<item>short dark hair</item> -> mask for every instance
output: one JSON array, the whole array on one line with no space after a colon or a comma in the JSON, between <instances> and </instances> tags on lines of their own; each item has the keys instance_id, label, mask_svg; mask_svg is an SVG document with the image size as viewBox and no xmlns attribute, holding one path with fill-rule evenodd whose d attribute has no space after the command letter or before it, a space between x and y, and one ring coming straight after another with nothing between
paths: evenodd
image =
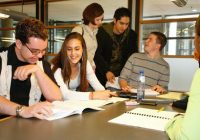
<instances>
[{"instance_id":1,"label":"short dark hair","mask_svg":"<svg viewBox=\"0 0 200 140\"><path fill-rule=\"evenodd\" d=\"M116 10L114 14L114 18L117 20L120 20L122 16L123 17L129 17L131 20L131 12L129 11L130 10L124 7L123 7L116 9Z\"/></svg>"},{"instance_id":2,"label":"short dark hair","mask_svg":"<svg viewBox=\"0 0 200 140\"><path fill-rule=\"evenodd\" d=\"M86 26L87 25L91 22L93 24L95 24L94 21L95 18L101 16L104 12L104 11L101 5L97 3L93 3L89 5L84 9L82 16L83 16L83 22Z\"/></svg>"},{"instance_id":3,"label":"short dark hair","mask_svg":"<svg viewBox=\"0 0 200 140\"><path fill-rule=\"evenodd\" d=\"M15 39L19 39L22 43L23 45L27 43L29 43L29 38L32 37L41 38L39 39L46 40L48 37L48 33L47 29L46 29L44 24L40 21L36 19L31 18L29 19L25 19L17 24L16 26L15 33Z\"/></svg>"},{"instance_id":4,"label":"short dark hair","mask_svg":"<svg viewBox=\"0 0 200 140\"><path fill-rule=\"evenodd\" d=\"M166 44L167 43L167 39L165 35L166 34L164 34L160 32L152 32L149 34L152 34L156 36L157 37L156 42L161 45L160 50L161 52L162 50Z\"/></svg>"}]
</instances>

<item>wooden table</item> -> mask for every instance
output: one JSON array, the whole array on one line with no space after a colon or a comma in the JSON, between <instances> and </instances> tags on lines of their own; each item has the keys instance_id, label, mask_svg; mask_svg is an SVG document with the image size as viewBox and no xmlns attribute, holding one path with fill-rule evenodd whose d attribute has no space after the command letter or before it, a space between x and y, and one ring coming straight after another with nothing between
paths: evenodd
<instances>
[{"instance_id":1,"label":"wooden table","mask_svg":"<svg viewBox=\"0 0 200 140\"><path fill-rule=\"evenodd\" d=\"M61 119L52 121L40 120L34 118L30 119L17 118L13 118L0 122L0 140L167 140L169 139L165 132L151 130L149 129L140 128L129 126L108 123L109 120L120 115L128 110L130 110L136 107L140 107L151 108L159 109L162 105L152 106L143 105L133 106L126 106L123 101L117 103L104 106L105 110L101 111L87 111L80 115L75 115L71 116ZM164 105L167 110L173 110L182 112L184 111L174 108L169 105Z\"/></svg>"}]
</instances>

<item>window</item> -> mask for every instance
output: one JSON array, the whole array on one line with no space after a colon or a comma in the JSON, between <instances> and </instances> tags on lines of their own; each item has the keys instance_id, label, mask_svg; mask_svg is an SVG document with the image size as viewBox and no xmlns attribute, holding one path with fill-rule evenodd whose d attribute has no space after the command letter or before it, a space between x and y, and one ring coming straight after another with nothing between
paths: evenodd
<instances>
[{"instance_id":1,"label":"window","mask_svg":"<svg viewBox=\"0 0 200 140\"><path fill-rule=\"evenodd\" d=\"M194 1L193 0L189 1L188 2L185 7L179 7L170 1L150 0L140 0L140 3L144 2L143 3L143 8L142 21L140 22L141 26L140 43L140 51L143 51L144 45L144 41L147 37L150 32L155 31L159 31L163 33L167 36L168 40L167 44L163 50L162 54L165 55L179 55L184 56L189 55L193 55L194 49L194 27L196 18L198 15L197 11L193 13L194 9L197 9L199 5L200 7L200 2Z\"/></svg>"},{"instance_id":2,"label":"window","mask_svg":"<svg viewBox=\"0 0 200 140\"><path fill-rule=\"evenodd\" d=\"M72 28L78 24L81 24L82 20L82 13L85 7L90 4L94 2L101 4L104 10L104 22L109 22L112 20L114 13L115 10L120 7L127 7L128 5L128 0L116 0L116 2L113 2L113 0L103 0L99 1L91 0L84 0L64 1L55 1L47 0L48 12L47 10L48 15L46 20L48 21L48 26L52 28L49 28L49 53L56 53L59 51L63 41L64 41L65 36L71 32Z\"/></svg>"},{"instance_id":3,"label":"window","mask_svg":"<svg viewBox=\"0 0 200 140\"><path fill-rule=\"evenodd\" d=\"M15 35L14 29L16 25L16 23L24 18L24 15L28 17L35 17L36 13L36 6L35 2L32 4L26 4L22 6L20 1L20 4L16 4L15 6L3 6L1 5L0 9L4 10L7 9L11 10L10 17L11 18L1 19L0 17L0 47L7 47L13 43L14 41L15 43L15 38L14 33Z\"/></svg>"}]
</instances>

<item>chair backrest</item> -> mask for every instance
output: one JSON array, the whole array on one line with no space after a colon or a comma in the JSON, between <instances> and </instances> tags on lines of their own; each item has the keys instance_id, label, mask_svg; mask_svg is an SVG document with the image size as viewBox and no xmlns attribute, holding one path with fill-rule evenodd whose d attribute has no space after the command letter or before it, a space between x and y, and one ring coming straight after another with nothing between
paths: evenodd
<instances>
[{"instance_id":1,"label":"chair backrest","mask_svg":"<svg viewBox=\"0 0 200 140\"><path fill-rule=\"evenodd\" d=\"M199 67L198 65L198 61L192 58L163 58L169 63L170 69L170 79L168 87L169 90L178 91L189 91L190 89L191 84L194 74Z\"/></svg>"}]
</instances>

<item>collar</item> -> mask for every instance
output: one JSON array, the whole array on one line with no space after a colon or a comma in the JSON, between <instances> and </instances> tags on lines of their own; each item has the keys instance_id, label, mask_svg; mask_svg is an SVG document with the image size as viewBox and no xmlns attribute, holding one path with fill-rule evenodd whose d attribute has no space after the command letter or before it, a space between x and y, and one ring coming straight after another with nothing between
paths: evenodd
<instances>
[{"instance_id":1,"label":"collar","mask_svg":"<svg viewBox=\"0 0 200 140\"><path fill-rule=\"evenodd\" d=\"M86 29L85 30L90 34L93 35L97 36L96 35L98 31L98 29L96 29L92 30L88 25L83 24L82 27Z\"/></svg>"},{"instance_id":2,"label":"collar","mask_svg":"<svg viewBox=\"0 0 200 140\"><path fill-rule=\"evenodd\" d=\"M13 44L9 46L8 51L8 59L7 64L10 65L26 65L29 63L21 61L17 58L17 56L15 50L16 45L14 42Z\"/></svg>"},{"instance_id":3,"label":"collar","mask_svg":"<svg viewBox=\"0 0 200 140\"><path fill-rule=\"evenodd\" d=\"M110 22L112 23L104 23L102 26L105 31L111 36L113 40L117 40L115 39L115 35L113 31L114 26L114 22ZM122 38L120 42L122 42L126 39L129 34L130 28L128 27L122 35Z\"/></svg>"}]
</instances>

